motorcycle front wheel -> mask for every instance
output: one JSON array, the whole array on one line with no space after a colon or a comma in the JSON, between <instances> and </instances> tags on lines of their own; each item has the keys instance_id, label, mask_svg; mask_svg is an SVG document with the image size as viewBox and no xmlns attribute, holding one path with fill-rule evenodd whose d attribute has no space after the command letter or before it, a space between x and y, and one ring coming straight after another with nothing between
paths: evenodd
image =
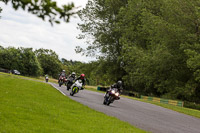
<instances>
[{"instance_id":1,"label":"motorcycle front wheel","mask_svg":"<svg viewBox=\"0 0 200 133\"><path fill-rule=\"evenodd\" d=\"M76 87L73 87L71 92L70 95L72 96L76 93L78 92L78 87L74 86Z\"/></svg>"},{"instance_id":2,"label":"motorcycle front wheel","mask_svg":"<svg viewBox=\"0 0 200 133\"><path fill-rule=\"evenodd\" d=\"M114 97L113 96L109 96L107 102L108 107L109 105L109 104L114 102Z\"/></svg>"}]
</instances>

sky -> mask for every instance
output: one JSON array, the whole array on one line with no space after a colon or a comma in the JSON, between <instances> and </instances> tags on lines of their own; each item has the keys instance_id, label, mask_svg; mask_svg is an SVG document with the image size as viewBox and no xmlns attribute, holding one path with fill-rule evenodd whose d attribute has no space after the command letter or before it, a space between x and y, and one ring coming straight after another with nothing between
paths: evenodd
<instances>
[{"instance_id":1,"label":"sky","mask_svg":"<svg viewBox=\"0 0 200 133\"><path fill-rule=\"evenodd\" d=\"M0 7L4 10L0 14L1 17L0 22L0 45L4 47L8 47L10 46L18 48L19 47L38 49L41 48L47 49L51 49L57 53L60 59L63 58L70 60L88 62L96 59L95 58L85 57L80 54L76 54L75 49L76 45L85 48L87 47L85 40L81 40L77 39L78 34L82 33L77 28L77 23L81 23L81 20L77 17L71 17L69 23L54 24L52 27L48 21L44 21L36 16L20 9L16 11L12 8L10 4L6 5L2 2L0 2ZM59 5L75 2L74 3L76 7L82 6L79 9L84 8L88 0L53 0L58 2L56 3Z\"/></svg>"}]
</instances>

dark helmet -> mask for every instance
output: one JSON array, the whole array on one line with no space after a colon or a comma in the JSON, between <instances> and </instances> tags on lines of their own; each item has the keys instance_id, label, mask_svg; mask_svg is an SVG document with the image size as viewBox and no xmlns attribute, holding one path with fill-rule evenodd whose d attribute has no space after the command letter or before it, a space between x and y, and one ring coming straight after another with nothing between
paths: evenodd
<instances>
[{"instance_id":1,"label":"dark helmet","mask_svg":"<svg viewBox=\"0 0 200 133\"><path fill-rule=\"evenodd\" d=\"M85 75L86 74L82 74L80 75L81 79L84 79Z\"/></svg>"},{"instance_id":2,"label":"dark helmet","mask_svg":"<svg viewBox=\"0 0 200 133\"><path fill-rule=\"evenodd\" d=\"M117 83L117 84L120 88L122 85L122 81L120 79Z\"/></svg>"}]
</instances>

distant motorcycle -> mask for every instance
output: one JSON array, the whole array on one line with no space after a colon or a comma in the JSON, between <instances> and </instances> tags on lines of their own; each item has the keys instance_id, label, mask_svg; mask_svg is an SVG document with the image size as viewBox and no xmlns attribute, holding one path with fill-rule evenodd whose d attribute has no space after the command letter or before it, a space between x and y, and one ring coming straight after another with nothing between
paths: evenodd
<instances>
[{"instance_id":1,"label":"distant motorcycle","mask_svg":"<svg viewBox=\"0 0 200 133\"><path fill-rule=\"evenodd\" d=\"M78 80L71 86L71 90L70 95L72 96L77 93L80 92L78 91L82 89L82 80Z\"/></svg>"},{"instance_id":2,"label":"distant motorcycle","mask_svg":"<svg viewBox=\"0 0 200 133\"><path fill-rule=\"evenodd\" d=\"M69 77L67 80L66 85L67 90L69 90L71 87L75 79L73 77Z\"/></svg>"},{"instance_id":3,"label":"distant motorcycle","mask_svg":"<svg viewBox=\"0 0 200 133\"><path fill-rule=\"evenodd\" d=\"M104 105L108 105L109 107L110 103L113 103L115 101L113 100L118 100L119 98L119 94L120 96L118 89L117 88L113 88L105 95L103 103Z\"/></svg>"},{"instance_id":4,"label":"distant motorcycle","mask_svg":"<svg viewBox=\"0 0 200 133\"><path fill-rule=\"evenodd\" d=\"M47 83L49 79L47 75L45 78L45 79Z\"/></svg>"},{"instance_id":5,"label":"distant motorcycle","mask_svg":"<svg viewBox=\"0 0 200 133\"><path fill-rule=\"evenodd\" d=\"M59 87L61 87L66 81L66 77L64 76L60 76L59 79L58 84L59 82Z\"/></svg>"}]
</instances>

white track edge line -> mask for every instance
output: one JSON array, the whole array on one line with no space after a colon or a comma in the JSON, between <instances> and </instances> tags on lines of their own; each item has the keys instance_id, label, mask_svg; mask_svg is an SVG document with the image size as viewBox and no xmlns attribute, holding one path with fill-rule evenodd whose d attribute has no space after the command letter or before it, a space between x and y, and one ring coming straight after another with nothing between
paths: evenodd
<instances>
[{"instance_id":1,"label":"white track edge line","mask_svg":"<svg viewBox=\"0 0 200 133\"><path fill-rule=\"evenodd\" d=\"M61 93L66 96L68 96L60 90L51 83L48 84L52 84L50 85L52 86L56 89Z\"/></svg>"}]
</instances>

